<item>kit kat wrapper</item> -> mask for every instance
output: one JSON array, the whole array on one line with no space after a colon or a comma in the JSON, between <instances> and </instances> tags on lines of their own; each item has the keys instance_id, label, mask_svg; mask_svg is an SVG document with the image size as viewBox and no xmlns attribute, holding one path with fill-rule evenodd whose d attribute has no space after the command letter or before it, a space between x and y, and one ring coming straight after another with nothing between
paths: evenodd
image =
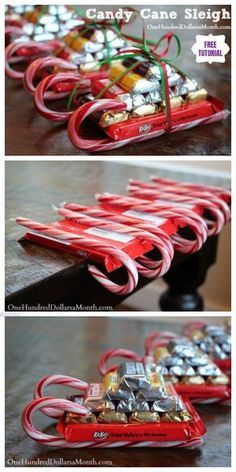
<instances>
[{"instance_id":1,"label":"kit kat wrapper","mask_svg":"<svg viewBox=\"0 0 236 472\"><path fill-rule=\"evenodd\" d=\"M117 125L111 125L105 129L106 134L116 141L128 139L133 137L147 134L167 128L167 119L165 113L160 112L155 114L140 118L133 118ZM212 116L215 112L215 105L209 100L205 100L199 104L189 105L188 104L178 109L172 111L172 127L194 121Z\"/></svg>"},{"instance_id":2,"label":"kit kat wrapper","mask_svg":"<svg viewBox=\"0 0 236 472\"><path fill-rule=\"evenodd\" d=\"M65 437L68 442L81 442L86 443L91 441L96 443L97 448L105 442L113 443L115 447L119 441L126 441L132 443L138 443L140 447L147 445L146 441L153 441L157 443L155 447L158 447L158 443L169 442L170 447L172 440L176 445L176 441L183 441L187 443L204 435L206 431L205 427L197 412L188 399L184 399L187 411L193 418L186 422L174 423L165 422L161 423L157 423L127 424L123 425L119 424L77 424L75 423L65 424L62 417L57 426L57 430Z\"/></svg>"},{"instance_id":3,"label":"kit kat wrapper","mask_svg":"<svg viewBox=\"0 0 236 472\"><path fill-rule=\"evenodd\" d=\"M152 245L147 241L141 241L141 240L132 236L130 241L124 242L99 236L91 233L92 228L87 226L72 222L68 220L61 220L52 224L52 226L81 236L91 238L100 241L104 244L111 245L123 251L133 259L135 259L143 255L152 250ZM80 255L88 259L105 264L106 269L109 273L122 266L121 262L119 260L104 254L104 252L97 249L88 248L87 253L84 249L80 251L79 246L79 241L76 245L74 250L61 241L57 240L53 240L46 235L33 233L29 231L26 235L25 238L44 245L50 247L61 250L65 252L69 252ZM109 231L107 233L109 236Z\"/></svg>"}]
</instances>

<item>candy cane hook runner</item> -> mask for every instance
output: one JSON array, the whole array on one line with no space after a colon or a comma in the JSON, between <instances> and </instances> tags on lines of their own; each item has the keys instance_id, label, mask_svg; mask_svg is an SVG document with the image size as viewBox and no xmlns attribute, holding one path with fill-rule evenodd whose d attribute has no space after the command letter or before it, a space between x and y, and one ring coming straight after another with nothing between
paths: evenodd
<instances>
[{"instance_id":1,"label":"candy cane hook runner","mask_svg":"<svg viewBox=\"0 0 236 472\"><path fill-rule=\"evenodd\" d=\"M23 79L24 75L24 72L14 70L10 65L13 55L19 51L23 48L31 49L33 57L52 52L55 48L55 45L50 43L46 44L33 41L29 41L27 42L18 42L9 44L6 48L5 53L5 67L6 73L10 78L17 79ZM21 56L22 61L30 60L30 56Z\"/></svg>"},{"instance_id":2,"label":"candy cane hook runner","mask_svg":"<svg viewBox=\"0 0 236 472\"><path fill-rule=\"evenodd\" d=\"M195 206L199 206L209 211L214 218L214 220L204 218L208 227L208 236L212 236L218 234L222 229L225 223L224 214L220 210L216 204L208 200L202 198L198 198L184 195L176 193L168 193L163 190L153 190L146 188L141 188L131 182L128 186L129 193L134 197L139 198L149 199L159 205L162 205L162 198L164 202L166 199L166 207L172 208L172 204L179 204L180 208L183 204L183 207L190 205ZM160 202L157 200L160 199Z\"/></svg>"},{"instance_id":3,"label":"candy cane hook runner","mask_svg":"<svg viewBox=\"0 0 236 472\"><path fill-rule=\"evenodd\" d=\"M57 210L60 215L68 219L87 225L91 226L95 226L104 228L108 231L114 231L119 233L128 234L141 239L149 241L160 252L163 260L156 263L156 270L141 265L142 261L145 266L145 262L148 258L146 257L141 260L140 261L140 257L136 263L137 267L140 274L146 277L151 277L162 276L169 270L171 263L172 258L165 244L161 239L154 235L144 230L136 228L130 227L120 224L114 222L106 221L89 216L82 213L72 211L66 208L59 208ZM109 239L109 233L108 236Z\"/></svg>"},{"instance_id":4,"label":"candy cane hook runner","mask_svg":"<svg viewBox=\"0 0 236 472\"><path fill-rule=\"evenodd\" d=\"M106 366L108 360L114 357L120 357L124 359L129 359L138 361L142 362L142 357L138 354L133 351L126 349L118 348L116 349L111 349L103 353L99 361L98 366L98 370L101 375L104 375L109 372L116 370L119 364L115 364L108 367Z\"/></svg>"},{"instance_id":5,"label":"candy cane hook runner","mask_svg":"<svg viewBox=\"0 0 236 472\"><path fill-rule=\"evenodd\" d=\"M90 81L82 77L76 72L71 73L65 72L66 73L52 74L44 78L37 86L34 95L34 102L37 109L42 116L52 121L68 121L71 116L73 115L74 111L55 111L48 108L45 103L45 99L47 98L48 91L50 87L54 86L59 83L65 81L70 83L74 86L79 83L79 87L77 93L87 93L90 89ZM66 95L70 95L71 91L68 91Z\"/></svg>"},{"instance_id":6,"label":"candy cane hook runner","mask_svg":"<svg viewBox=\"0 0 236 472\"><path fill-rule=\"evenodd\" d=\"M84 416L90 413L88 409L78 404L65 399L60 399L49 397L43 397L31 401L24 409L22 414L21 421L23 428L30 438L36 441L41 444L59 447L70 447L68 448L80 447L80 443L71 443L66 440L62 437L54 435L45 434L34 427L32 420L32 416L35 412L39 410L50 409L58 411L61 411L61 415L66 411Z\"/></svg>"},{"instance_id":7,"label":"candy cane hook runner","mask_svg":"<svg viewBox=\"0 0 236 472\"><path fill-rule=\"evenodd\" d=\"M41 379L36 385L34 391L34 398L36 399L44 397L44 389L49 386L54 385L62 385L73 388L79 390L85 391L89 388L89 384L79 379L68 376L62 375L49 375L51 376L46 376ZM42 410L44 414L48 415L48 416L57 418L61 416L61 409L49 408L43 408Z\"/></svg>"},{"instance_id":8,"label":"candy cane hook runner","mask_svg":"<svg viewBox=\"0 0 236 472\"><path fill-rule=\"evenodd\" d=\"M34 85L34 81L37 77L40 72L42 73L42 70L51 67L57 67L64 70L72 71L77 72L77 66L63 59L56 57L46 57L37 59L30 64L26 70L24 76L24 80L23 78L25 88L33 95L36 90L36 86ZM53 91L49 91L44 93L44 99L57 99L62 98L68 95L68 92L61 93L57 94Z\"/></svg>"},{"instance_id":9,"label":"candy cane hook runner","mask_svg":"<svg viewBox=\"0 0 236 472\"><path fill-rule=\"evenodd\" d=\"M59 240L66 241L73 246L74 243L75 250L77 247L79 253L79 247L88 252L94 248L96 248L103 252L116 258L126 267L128 275L128 280L126 284L122 285L116 284L107 278L96 266L89 264L88 266L88 270L91 275L108 290L117 294L127 294L132 292L138 284L138 274L136 266L133 260L124 252L118 249L103 243L91 238L84 238L78 235L63 231L49 225L45 225L19 216L15 221L19 224L28 228L31 230Z\"/></svg>"}]
</instances>

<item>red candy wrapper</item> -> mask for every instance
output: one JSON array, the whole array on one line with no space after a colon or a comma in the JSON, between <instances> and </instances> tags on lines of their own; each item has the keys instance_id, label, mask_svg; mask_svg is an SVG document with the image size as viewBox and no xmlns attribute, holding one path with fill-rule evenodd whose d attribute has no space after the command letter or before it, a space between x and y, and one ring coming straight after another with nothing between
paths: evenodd
<instances>
[{"instance_id":1,"label":"red candy wrapper","mask_svg":"<svg viewBox=\"0 0 236 472\"><path fill-rule=\"evenodd\" d=\"M80 133L80 129L83 121L89 116L98 111L115 110L126 111L126 105L113 99L103 99L82 105L72 116L69 123L68 132L69 138L76 147L92 151L100 151L114 149L130 143L142 141L160 136L166 132L167 128L167 121L165 113L160 113L139 118L133 118L107 127L103 130L108 138L90 140L82 137ZM171 114L172 120L172 127L167 132L175 132L185 130L201 124L213 123L228 117L229 111L224 109L224 105L222 101L209 95L208 99L196 104L190 104L184 105L179 109L173 110Z\"/></svg>"}]
</instances>

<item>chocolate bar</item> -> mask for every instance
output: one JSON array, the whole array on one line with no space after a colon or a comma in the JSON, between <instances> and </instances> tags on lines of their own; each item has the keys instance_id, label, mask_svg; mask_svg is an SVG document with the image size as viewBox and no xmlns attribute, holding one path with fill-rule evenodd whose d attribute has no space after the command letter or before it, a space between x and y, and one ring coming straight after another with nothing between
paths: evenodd
<instances>
[{"instance_id":1,"label":"chocolate bar","mask_svg":"<svg viewBox=\"0 0 236 472\"><path fill-rule=\"evenodd\" d=\"M153 423L160 422L160 416L157 412L143 411L139 411L131 414L131 415L129 418L129 422L132 423Z\"/></svg>"},{"instance_id":2,"label":"chocolate bar","mask_svg":"<svg viewBox=\"0 0 236 472\"><path fill-rule=\"evenodd\" d=\"M137 390L144 388L149 388L150 386L150 382L147 377L144 367L143 363L139 362L131 361L133 362L126 362L120 365L117 371L121 379L120 386L130 388L128 389Z\"/></svg>"},{"instance_id":3,"label":"chocolate bar","mask_svg":"<svg viewBox=\"0 0 236 472\"><path fill-rule=\"evenodd\" d=\"M97 421L101 423L116 424L123 424L128 423L128 420L126 414L122 412L114 411L104 411L100 413L97 419Z\"/></svg>"}]
</instances>

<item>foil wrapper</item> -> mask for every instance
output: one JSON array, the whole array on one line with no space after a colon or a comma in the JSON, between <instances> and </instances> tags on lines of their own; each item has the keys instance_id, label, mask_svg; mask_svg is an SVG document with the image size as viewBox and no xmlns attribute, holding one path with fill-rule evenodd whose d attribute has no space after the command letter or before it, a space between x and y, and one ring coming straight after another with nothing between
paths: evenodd
<instances>
[{"instance_id":1,"label":"foil wrapper","mask_svg":"<svg viewBox=\"0 0 236 472\"><path fill-rule=\"evenodd\" d=\"M67 413L64 420L66 424L70 423L85 424L97 423L97 421L96 417L93 413L82 416L72 413Z\"/></svg>"},{"instance_id":2,"label":"foil wrapper","mask_svg":"<svg viewBox=\"0 0 236 472\"><path fill-rule=\"evenodd\" d=\"M97 418L97 420L99 423L118 424L124 424L128 423L128 420L126 414L122 412L114 411L102 411Z\"/></svg>"},{"instance_id":3,"label":"foil wrapper","mask_svg":"<svg viewBox=\"0 0 236 472\"><path fill-rule=\"evenodd\" d=\"M117 408L117 412L134 412L136 409L136 400L122 400L118 403Z\"/></svg>"},{"instance_id":4,"label":"foil wrapper","mask_svg":"<svg viewBox=\"0 0 236 472\"><path fill-rule=\"evenodd\" d=\"M165 413L165 412L176 411L181 411L184 409L183 404L179 397L173 396L172 396L167 397L167 398L155 401L151 407L151 411L155 411Z\"/></svg>"},{"instance_id":5,"label":"foil wrapper","mask_svg":"<svg viewBox=\"0 0 236 472\"><path fill-rule=\"evenodd\" d=\"M161 422L182 422L180 415L178 413L168 412L161 415Z\"/></svg>"},{"instance_id":6,"label":"foil wrapper","mask_svg":"<svg viewBox=\"0 0 236 472\"><path fill-rule=\"evenodd\" d=\"M117 371L121 379L120 383L120 387L122 388L126 387L132 390L138 390L150 387L150 382L147 377L144 367L143 363L134 361L132 362L127 362L120 365Z\"/></svg>"},{"instance_id":7,"label":"foil wrapper","mask_svg":"<svg viewBox=\"0 0 236 472\"><path fill-rule=\"evenodd\" d=\"M198 367L196 373L204 377L207 376L220 376L221 374L221 370L215 365L211 363L207 364L209 365Z\"/></svg>"},{"instance_id":8,"label":"foil wrapper","mask_svg":"<svg viewBox=\"0 0 236 472\"><path fill-rule=\"evenodd\" d=\"M153 423L160 422L160 417L158 413L156 412L148 412L141 411L132 413L129 418L129 422L132 423Z\"/></svg>"},{"instance_id":9,"label":"foil wrapper","mask_svg":"<svg viewBox=\"0 0 236 472\"><path fill-rule=\"evenodd\" d=\"M203 377L199 375L195 375L191 376L186 376L182 378L181 383L188 385L201 385L205 384L205 381Z\"/></svg>"},{"instance_id":10,"label":"foil wrapper","mask_svg":"<svg viewBox=\"0 0 236 472\"><path fill-rule=\"evenodd\" d=\"M228 377L226 375L222 374L215 377L210 377L207 379L207 383L213 385L228 385L229 381Z\"/></svg>"}]
</instances>

